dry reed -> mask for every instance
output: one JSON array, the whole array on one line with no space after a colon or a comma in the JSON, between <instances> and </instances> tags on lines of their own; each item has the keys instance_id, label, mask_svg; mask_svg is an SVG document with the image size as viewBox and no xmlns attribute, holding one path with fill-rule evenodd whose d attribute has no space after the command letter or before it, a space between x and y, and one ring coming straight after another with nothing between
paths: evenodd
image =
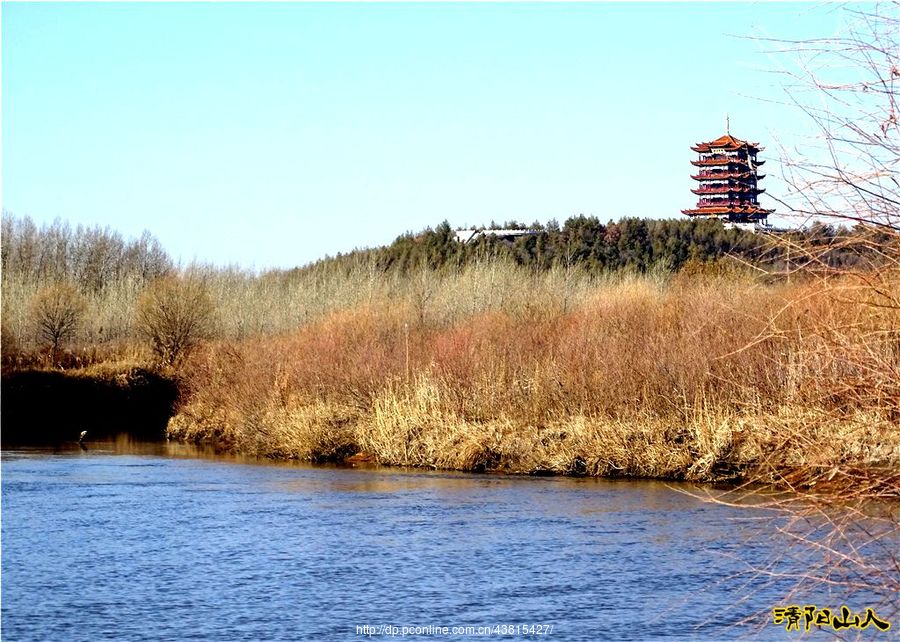
<instances>
[{"instance_id":1,"label":"dry reed","mask_svg":"<svg viewBox=\"0 0 900 642\"><path fill-rule=\"evenodd\" d=\"M820 328L837 323L859 332L871 357L896 361L896 349L883 327L900 328L898 314L887 311L873 317L839 304L838 290L823 290L816 281L767 284L742 274L672 279L626 276L591 282L584 278L567 307L562 305L552 278L503 265L471 274L443 278L424 315L412 288L392 299L374 297L280 335L210 343L192 359L184 375L191 393L169 430L172 437L216 442L232 450L264 456L336 460L358 452L384 464L529 473L619 475L707 480L742 478L748 470L826 470L837 462L851 461L860 467L898 464L900 445L894 413L897 391L882 385L878 394L892 396L891 403L871 403L846 390L846 380L865 388L881 376L839 352L860 350L854 343L822 353ZM455 310L438 305L453 300L453 289L490 290L498 274L521 289L515 296L493 292L490 301Z\"/></svg>"}]
</instances>

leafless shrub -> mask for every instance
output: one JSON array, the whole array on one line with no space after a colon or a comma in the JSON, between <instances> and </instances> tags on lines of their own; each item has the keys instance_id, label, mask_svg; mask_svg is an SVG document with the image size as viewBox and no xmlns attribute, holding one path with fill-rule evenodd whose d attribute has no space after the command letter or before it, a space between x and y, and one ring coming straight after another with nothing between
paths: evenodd
<instances>
[{"instance_id":1,"label":"leafless shrub","mask_svg":"<svg viewBox=\"0 0 900 642\"><path fill-rule=\"evenodd\" d=\"M782 452L804 453L787 467L776 451L760 461L750 484L765 484L789 493L753 504L777 513L770 526L785 540L784 556L807 570L784 576L785 558L753 570L760 582L788 577L797 581L794 595L827 587L845 599L873 600L881 617L895 618L900 610L897 598L900 592L900 473L897 469L895 437L900 433L900 120L900 13L898 3L844 7L849 22L845 35L807 41L772 41L794 61L785 71L788 102L803 111L815 128L816 138L790 150L782 148L783 175L789 191L779 201L787 214L803 224L830 225L836 232L827 243L818 242L816 235L780 235L771 242L789 258L781 275L796 275L810 284L768 320L767 328L748 348L765 341L786 343L796 332L786 320L807 313L812 297L826 302L829 313L815 316L807 326L807 336L791 357L791 376L798 372L818 373L804 388L805 398L815 400L811 413L774 422L771 428L780 435ZM850 448L827 460L820 456L816 436L840 426L844 434L870 435L867 448ZM828 259L836 247L853 259L836 264ZM759 490L752 485L732 493L742 498Z\"/></svg>"},{"instance_id":2,"label":"leafless shrub","mask_svg":"<svg viewBox=\"0 0 900 642\"><path fill-rule=\"evenodd\" d=\"M214 308L205 284L201 280L190 278L165 277L150 284L138 300L136 317L138 329L150 343L153 353L162 365L177 366L211 332Z\"/></svg>"},{"instance_id":3,"label":"leafless shrub","mask_svg":"<svg viewBox=\"0 0 900 642\"><path fill-rule=\"evenodd\" d=\"M790 189L781 202L793 215L807 221L828 219L832 222L861 225L894 233L900 232L900 183L900 106L897 99L900 86L900 15L897 2L885 2L870 8L844 8L848 21L844 35L799 42L771 41L790 55L782 72L786 77L785 87L789 103L802 110L814 127L815 137L790 150L782 149L782 165L785 179Z\"/></svg>"},{"instance_id":4,"label":"leafless shrub","mask_svg":"<svg viewBox=\"0 0 900 642\"><path fill-rule=\"evenodd\" d=\"M41 288L31 301L30 310L30 316L41 341L49 346L51 362L56 361L61 343L74 337L86 308L84 297L69 283L56 283Z\"/></svg>"}]
</instances>

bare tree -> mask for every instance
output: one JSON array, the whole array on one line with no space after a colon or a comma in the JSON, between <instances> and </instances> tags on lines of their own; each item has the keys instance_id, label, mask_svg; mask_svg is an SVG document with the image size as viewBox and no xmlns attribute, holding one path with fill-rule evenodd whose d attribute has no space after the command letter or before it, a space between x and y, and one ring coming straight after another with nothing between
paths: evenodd
<instances>
[{"instance_id":1,"label":"bare tree","mask_svg":"<svg viewBox=\"0 0 900 642\"><path fill-rule=\"evenodd\" d=\"M74 337L79 325L86 307L84 298L71 284L60 282L45 287L38 291L31 302L30 313L37 330L40 339L50 345L51 359L55 364L61 343Z\"/></svg>"},{"instance_id":2,"label":"bare tree","mask_svg":"<svg viewBox=\"0 0 900 642\"><path fill-rule=\"evenodd\" d=\"M807 154L785 154L782 162L790 193L781 201L795 217L831 223L837 231L831 242L820 243L814 235L776 237L776 243L796 257L791 268L817 280L821 291L858 310L861 318L851 325L823 327L816 357L832 362L838 360L849 376L827 394L845 399L845 406L876 410L888 424L900 418L900 103L900 3L891 2L868 9L844 8L850 20L845 35L811 41L786 43L798 61L786 90L792 101L810 117L818 136ZM852 264L831 262L836 247L856 257Z\"/></svg>"},{"instance_id":3,"label":"bare tree","mask_svg":"<svg viewBox=\"0 0 900 642\"><path fill-rule=\"evenodd\" d=\"M844 7L849 20L845 35L808 41L775 41L796 63L786 70L788 101L806 114L816 130L815 140L790 150L783 148L781 163L789 191L779 201L789 214L804 222L823 221L836 225L832 242L818 243L812 234L773 236L773 244L791 255L791 270L817 285L814 292L855 313L818 320L815 332L792 359L813 374L820 367L841 375L813 378L817 402L800 421L783 420L784 447L800 450L817 447L814 435L820 425L831 424L889 434L900 429L900 129L898 101L900 86L900 3L884 3L871 8ZM796 578L798 594L824 585L841 591L848 599L860 595L882 609L880 616L896 617L900 590L900 557L896 543L900 540L900 480L895 453L875 451L847 453L842 462L823 468L811 464L787 471L761 462L754 479L790 491L790 495L754 504L777 511L772 526L788 543L783 554L807 570L784 576L782 564L756 570L761 579ZM836 247L859 258L850 266L829 260ZM771 319L769 338L786 336L778 319ZM802 309L803 299L791 303Z\"/></svg>"},{"instance_id":4,"label":"bare tree","mask_svg":"<svg viewBox=\"0 0 900 642\"><path fill-rule=\"evenodd\" d=\"M61 220L39 227L27 216L19 218L4 210L2 218L2 240L0 262L3 273L19 275L35 281L64 280L75 282L82 291L97 293L114 283L133 276L145 283L173 271L173 263L157 240L146 231L139 239L125 240L119 233L107 228L78 226L74 229L67 223Z\"/></svg>"},{"instance_id":5,"label":"bare tree","mask_svg":"<svg viewBox=\"0 0 900 642\"><path fill-rule=\"evenodd\" d=\"M170 276L159 279L149 285L139 299L137 306L137 322L139 330L149 341L154 354L164 366L178 366L200 342L211 333L214 310L212 301L203 282L195 278Z\"/></svg>"},{"instance_id":6,"label":"bare tree","mask_svg":"<svg viewBox=\"0 0 900 642\"><path fill-rule=\"evenodd\" d=\"M781 202L793 215L808 219L823 219L878 228L894 233L900 232L900 108L897 101L900 84L900 13L897 2L879 4L869 10L844 8L850 22L844 35L807 41L774 41L791 54L794 63L782 70L787 78L785 88L789 103L802 110L814 126L817 136L793 151L782 149L783 172L790 191Z\"/></svg>"},{"instance_id":7,"label":"bare tree","mask_svg":"<svg viewBox=\"0 0 900 642\"><path fill-rule=\"evenodd\" d=\"M439 286L439 279L434 270L423 264L418 267L415 271L411 273L409 280L409 294L412 305L416 315L416 319L419 327L424 327L426 321L428 309L431 301L436 293Z\"/></svg>"}]
</instances>

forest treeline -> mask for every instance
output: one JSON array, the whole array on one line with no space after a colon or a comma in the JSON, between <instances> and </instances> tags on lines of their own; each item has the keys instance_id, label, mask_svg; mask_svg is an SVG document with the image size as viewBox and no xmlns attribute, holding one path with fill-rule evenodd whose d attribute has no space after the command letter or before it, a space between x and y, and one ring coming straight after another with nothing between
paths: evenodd
<instances>
[{"instance_id":1,"label":"forest treeline","mask_svg":"<svg viewBox=\"0 0 900 642\"><path fill-rule=\"evenodd\" d=\"M513 221L498 225L492 222L487 228L531 230L535 233L508 240L485 234L468 243L460 243L447 221L418 233L404 233L388 246L356 250L284 272L287 277L291 272L357 266L363 261L381 271L460 268L486 259L502 259L540 271L556 267L579 268L591 274L620 270L643 272L650 270L679 271L689 262L711 263L726 256L776 269L786 260L784 243L773 244L768 236L737 229L727 229L720 221L709 219L652 220L628 218L602 223L597 217L580 215L569 218L561 226L553 219L546 225L536 222L529 226ZM41 281L68 281L86 292L99 292L109 284L128 279L144 283L174 272L176 264L156 238L146 231L137 239L128 239L108 227L71 226L63 220L39 226L30 218L3 212L1 265L3 273ZM824 248L829 265L851 267L865 260L859 249L846 241L857 232L819 223L791 234L807 247L811 244Z\"/></svg>"},{"instance_id":2,"label":"forest treeline","mask_svg":"<svg viewBox=\"0 0 900 642\"><path fill-rule=\"evenodd\" d=\"M494 258L507 259L520 266L541 271L558 267L577 268L592 274L622 270L641 273L653 270L676 272L689 265L715 262L727 256L775 271L785 268L791 260L788 248L795 243L806 248L818 248L817 258L832 267L855 267L870 263L876 253L871 252L872 230L867 228L849 229L817 222L810 226L783 234L789 242L773 242L772 236L735 228L728 228L717 219L660 219L624 218L603 223L595 216L578 215L568 219L560 226L554 219L545 225L537 221L528 226L516 221L488 225L486 229L532 230L532 234L519 236L512 240L490 235L481 235L466 244L457 241L455 232L447 222L419 233L405 233L388 246L355 251L322 261L350 267L362 261L374 263L381 270L451 269ZM866 244L853 243L854 238L867 239Z\"/></svg>"},{"instance_id":3,"label":"forest treeline","mask_svg":"<svg viewBox=\"0 0 900 642\"><path fill-rule=\"evenodd\" d=\"M490 228L528 229L534 232L511 240L485 235L470 243L460 243L448 222L415 234L403 234L388 246L357 250L299 267L257 273L239 268L177 263L149 232L130 240L111 228L74 226L60 220L39 226L31 219L4 212L2 222L2 363L28 365L36 359L87 364L133 354L132 360L141 360L139 346L151 341L159 359L174 361L171 349L159 341L158 329L147 328L148 317L168 319L175 313L170 308L193 300L195 310L204 310L202 337L236 339L289 332L338 311L376 303L383 298L408 305L413 323L449 326L472 314L516 308L520 314L531 314L530 307L568 312L603 281L627 275L650 275L663 282L673 274L725 274L753 264L775 279L800 267L800 261L825 261L832 265L859 266L878 256L878 240L871 229L834 228L821 225L778 237L727 228L715 220L650 220L627 218L603 224L596 217L576 216L559 225L555 222L526 226L514 221ZM820 250L790 255L792 244Z\"/></svg>"},{"instance_id":4,"label":"forest treeline","mask_svg":"<svg viewBox=\"0 0 900 642\"><path fill-rule=\"evenodd\" d=\"M2 217L2 241L0 245L0 266L4 275L14 275L41 281L64 281L76 284L85 292L98 292L108 285L128 279L148 282L167 274L174 270L174 262L156 238L146 231L138 239L125 239L120 232L104 227L79 225L73 228L69 223L58 219L52 223L38 227L29 216L18 217L4 210Z\"/></svg>"}]
</instances>

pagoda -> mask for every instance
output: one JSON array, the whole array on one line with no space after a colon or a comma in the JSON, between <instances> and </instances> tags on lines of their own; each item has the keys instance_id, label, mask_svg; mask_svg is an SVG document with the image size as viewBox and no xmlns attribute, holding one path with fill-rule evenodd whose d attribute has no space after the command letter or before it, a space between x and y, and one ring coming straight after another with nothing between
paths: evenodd
<instances>
[{"instance_id":1,"label":"pagoda","mask_svg":"<svg viewBox=\"0 0 900 642\"><path fill-rule=\"evenodd\" d=\"M758 168L766 161L757 161L757 155L763 148L757 143L751 143L734 137L727 133L714 141L700 143L690 148L699 154L698 159L690 162L699 170L690 177L698 182L698 188L690 190L699 197L696 208L682 210L683 214L690 216L705 216L716 217L733 224L766 225L766 218L775 210L763 209L758 202L758 195L765 191L757 185L765 176L758 173Z\"/></svg>"}]
</instances>

